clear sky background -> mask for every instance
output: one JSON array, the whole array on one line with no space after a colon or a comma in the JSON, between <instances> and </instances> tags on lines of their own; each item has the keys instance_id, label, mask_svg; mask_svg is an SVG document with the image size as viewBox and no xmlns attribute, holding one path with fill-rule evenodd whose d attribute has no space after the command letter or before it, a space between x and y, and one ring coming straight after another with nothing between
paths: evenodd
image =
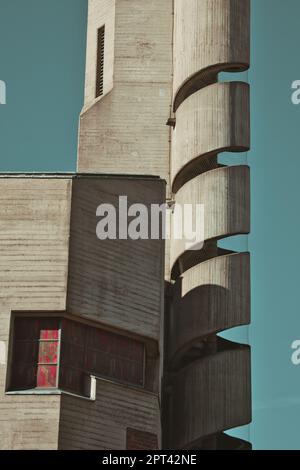
<instances>
[{"instance_id":1,"label":"clear sky background","mask_svg":"<svg viewBox=\"0 0 300 470\"><path fill-rule=\"evenodd\" d=\"M294 80L300 80L300 57L299 52L300 30L300 0L252 0L252 65L249 75L251 87L252 129L252 149L248 156L248 161L251 166L252 233L249 239L249 247L252 254L252 325L250 329L250 340L252 348L253 392L253 424L251 428L251 438L256 448L300 449L300 366L294 366L291 361L291 343L300 337L300 271L299 237L300 219L300 107L291 104L291 85Z\"/></svg>"},{"instance_id":2,"label":"clear sky background","mask_svg":"<svg viewBox=\"0 0 300 470\"><path fill-rule=\"evenodd\" d=\"M243 251L248 248L251 253L252 322L249 328L238 328L223 334L229 339L250 343L252 351L253 420L251 425L229 433L251 440L254 449L300 449L300 366L291 364L292 342L300 339L300 308L299 304L300 278L299 268L300 264L299 243L300 213L299 207L300 197L300 106L294 106L291 101L291 83L300 79L300 57L298 53L300 5L299 0L251 0L252 11L251 67L248 73L237 76L230 74L230 79L245 79L251 84L251 151L246 155L227 154L220 157L221 161L232 164L247 163L251 166L251 233L249 237L237 237L221 241L222 246ZM228 79L228 74L222 74L221 79Z\"/></svg>"},{"instance_id":3,"label":"clear sky background","mask_svg":"<svg viewBox=\"0 0 300 470\"><path fill-rule=\"evenodd\" d=\"M5 80L7 87L7 106L0 106L0 171L76 171L76 155L78 120L83 101L83 93L86 35L87 0L0 0L0 80Z\"/></svg>"},{"instance_id":4,"label":"clear sky background","mask_svg":"<svg viewBox=\"0 0 300 470\"><path fill-rule=\"evenodd\" d=\"M252 148L246 157L251 168L252 232L248 240L240 239L236 242L242 250L249 248L252 256L252 324L250 328L234 332L235 338L244 341L250 340L252 350L253 422L245 436L251 439L255 449L300 449L300 368L291 364L291 343L300 337L300 309L299 305L300 281L299 229L300 173L300 107L291 104L291 82L300 80L299 29L300 0L252 0L252 67L247 77L251 85ZM7 106L0 106L0 171L75 171L76 162L78 118L83 101L87 0L0 0L0 79L7 82Z\"/></svg>"}]
</instances>

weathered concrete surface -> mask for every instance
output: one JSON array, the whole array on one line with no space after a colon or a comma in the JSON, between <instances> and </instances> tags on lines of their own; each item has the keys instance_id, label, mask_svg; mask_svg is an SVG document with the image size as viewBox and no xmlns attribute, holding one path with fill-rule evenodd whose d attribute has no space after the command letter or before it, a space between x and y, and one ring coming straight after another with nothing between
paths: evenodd
<instances>
[{"instance_id":1,"label":"weathered concrete surface","mask_svg":"<svg viewBox=\"0 0 300 470\"><path fill-rule=\"evenodd\" d=\"M169 181L169 129L165 124L169 117L172 98L172 0L152 0L145 3L138 0L92 0L89 4L89 15L87 53L86 95L85 106L81 116L79 143L78 172L98 172L111 174L154 175ZM95 60L95 44L97 28L105 24L106 31L104 73L104 96L99 99L94 99L96 69Z\"/></svg>"}]
</instances>

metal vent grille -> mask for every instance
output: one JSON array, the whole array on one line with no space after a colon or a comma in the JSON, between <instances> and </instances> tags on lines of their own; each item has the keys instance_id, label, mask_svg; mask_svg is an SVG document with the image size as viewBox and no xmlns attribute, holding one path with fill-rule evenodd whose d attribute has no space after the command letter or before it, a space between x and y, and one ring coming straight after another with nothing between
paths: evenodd
<instances>
[{"instance_id":1,"label":"metal vent grille","mask_svg":"<svg viewBox=\"0 0 300 470\"><path fill-rule=\"evenodd\" d=\"M96 98L102 95L103 95L104 72L104 57L105 37L105 25L98 29L97 44L97 60L96 81Z\"/></svg>"}]
</instances>

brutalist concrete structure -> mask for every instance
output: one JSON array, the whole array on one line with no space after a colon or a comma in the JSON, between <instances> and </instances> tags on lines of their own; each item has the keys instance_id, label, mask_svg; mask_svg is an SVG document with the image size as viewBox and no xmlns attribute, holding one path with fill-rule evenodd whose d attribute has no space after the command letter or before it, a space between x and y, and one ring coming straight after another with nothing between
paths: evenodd
<instances>
[{"instance_id":1,"label":"brutalist concrete structure","mask_svg":"<svg viewBox=\"0 0 300 470\"><path fill-rule=\"evenodd\" d=\"M218 240L233 235L250 233L249 170L247 166L219 166L217 155L222 152L244 152L250 149L249 85L242 82L218 83L218 74L223 71L243 71L249 67L250 0L89 0L85 98L80 123L77 173L62 175L0 175L0 260L1 264L0 289L0 415L0 444L2 449L196 449L250 448L250 444L227 436L224 431L251 422L250 347L221 340L216 333L250 322L250 262L248 253L234 253L218 248ZM129 204L204 204L204 246L200 251L188 250L182 240L144 239L100 239L96 237L97 208L101 203L117 206L120 196L126 196Z\"/></svg>"}]
</instances>

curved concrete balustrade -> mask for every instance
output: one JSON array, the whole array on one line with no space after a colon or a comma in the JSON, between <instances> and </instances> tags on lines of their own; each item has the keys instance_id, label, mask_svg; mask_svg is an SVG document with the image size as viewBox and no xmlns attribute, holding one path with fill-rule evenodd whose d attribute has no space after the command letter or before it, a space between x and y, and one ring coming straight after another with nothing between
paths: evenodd
<instances>
[{"instance_id":1,"label":"curved concrete balustrade","mask_svg":"<svg viewBox=\"0 0 300 470\"><path fill-rule=\"evenodd\" d=\"M250 257L248 253L237 253L228 255L217 257L197 265L185 272L175 285L175 293L172 311L169 319L168 332L169 337L168 342L169 347L168 358L171 363L205 337L236 326L249 324L250 320Z\"/></svg>"},{"instance_id":2,"label":"curved concrete balustrade","mask_svg":"<svg viewBox=\"0 0 300 470\"><path fill-rule=\"evenodd\" d=\"M187 181L192 177L206 170L206 160L223 151L242 152L250 149L250 126L249 85L242 82L228 82L226 83L217 83L209 86L188 97L179 108L176 114L176 126L173 132L172 147L172 169L171 173L173 191L175 192Z\"/></svg>"},{"instance_id":3,"label":"curved concrete balustrade","mask_svg":"<svg viewBox=\"0 0 300 470\"><path fill-rule=\"evenodd\" d=\"M176 195L175 202L183 209L185 204L190 204L192 208L192 219L195 231L196 221L197 205L202 204L204 208L204 224L203 231L204 241L223 238L229 236L240 234L247 234L250 230L250 177L249 166L222 167L202 174L191 180L180 189ZM189 254L193 251L187 248L187 242L183 237L175 239L173 233L173 238L171 241L171 259L172 275L178 271L175 263L180 262L180 258L185 252ZM173 215L172 226L174 226L174 213ZM195 260L197 259L195 250Z\"/></svg>"},{"instance_id":4,"label":"curved concrete balustrade","mask_svg":"<svg viewBox=\"0 0 300 470\"><path fill-rule=\"evenodd\" d=\"M188 0L188 9L185 0L175 0L174 62L174 110L176 110L182 101L193 92L217 80L217 74L222 71L242 71L249 68L250 58L250 0Z\"/></svg>"},{"instance_id":5,"label":"curved concrete balustrade","mask_svg":"<svg viewBox=\"0 0 300 470\"><path fill-rule=\"evenodd\" d=\"M248 424L251 419L251 390L250 367L250 350L249 346L243 346L228 342L224 342L228 346L212 355L195 361L174 374L169 397L169 412L170 420L168 428L169 438L169 449L185 449L198 441L203 437L213 435L232 428Z\"/></svg>"}]
</instances>

